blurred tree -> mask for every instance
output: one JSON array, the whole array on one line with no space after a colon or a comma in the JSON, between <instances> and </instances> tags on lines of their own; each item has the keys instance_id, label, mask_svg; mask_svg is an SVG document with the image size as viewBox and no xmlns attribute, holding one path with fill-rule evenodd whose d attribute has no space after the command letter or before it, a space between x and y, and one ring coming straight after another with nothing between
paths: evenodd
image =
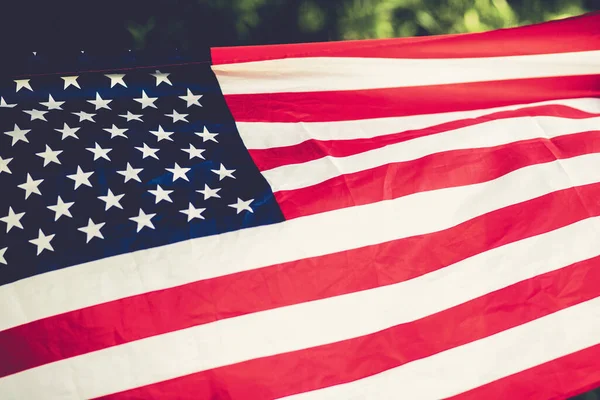
<instances>
[{"instance_id":1,"label":"blurred tree","mask_svg":"<svg viewBox=\"0 0 600 400\"><path fill-rule=\"evenodd\" d=\"M523 25L576 15L600 9L600 0L366 0L198 0L186 2L180 1L178 5L164 8L171 11L149 14L144 20L130 21L127 26L137 49L145 48L149 42L171 41L186 49L199 37L193 33L204 30L198 24L206 24L205 19L209 17L210 32L206 32L209 44L214 46L269 43L282 43L353 39L380 38L479 31Z\"/></svg>"}]
</instances>

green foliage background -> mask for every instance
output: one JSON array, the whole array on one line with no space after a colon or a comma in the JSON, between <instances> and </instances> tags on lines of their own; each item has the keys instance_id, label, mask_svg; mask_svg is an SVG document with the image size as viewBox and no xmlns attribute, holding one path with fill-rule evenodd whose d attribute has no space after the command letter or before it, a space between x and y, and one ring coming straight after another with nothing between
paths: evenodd
<instances>
[{"instance_id":1,"label":"green foliage background","mask_svg":"<svg viewBox=\"0 0 600 400\"><path fill-rule=\"evenodd\" d=\"M199 39L213 46L303 42L354 39L379 38L481 31L528 24L576 15L600 9L600 0L197 0L193 1L169 0L164 7L149 7L146 13L141 9L135 19L126 21L126 26L133 40L133 47L144 50L148 45L167 44L187 48Z\"/></svg>"}]
</instances>

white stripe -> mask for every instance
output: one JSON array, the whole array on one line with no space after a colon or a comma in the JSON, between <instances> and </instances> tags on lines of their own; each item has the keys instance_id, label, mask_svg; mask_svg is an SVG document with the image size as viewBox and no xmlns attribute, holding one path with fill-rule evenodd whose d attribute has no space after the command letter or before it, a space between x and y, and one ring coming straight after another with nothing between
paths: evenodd
<instances>
[{"instance_id":1,"label":"white stripe","mask_svg":"<svg viewBox=\"0 0 600 400\"><path fill-rule=\"evenodd\" d=\"M236 122L240 134L246 147L250 149L263 149L296 145L310 139L319 140L347 140L371 138L411 130L422 129L453 121L475 118L501 111L506 111L545 105L563 105L582 111L596 114L600 113L600 99L594 98L582 98L579 99L556 100L534 103L467 111L408 116L346 121L282 123L260 122Z\"/></svg>"},{"instance_id":2,"label":"white stripe","mask_svg":"<svg viewBox=\"0 0 600 400\"><path fill-rule=\"evenodd\" d=\"M299 218L277 224L206 237L108 258L35 276L0 287L0 330L61 313L146 292L172 287L195 281L305 258L322 255L446 229L485 213L562 189L600 181L600 154L592 154L523 168L489 182L420 193L396 199Z\"/></svg>"},{"instance_id":3,"label":"white stripe","mask_svg":"<svg viewBox=\"0 0 600 400\"><path fill-rule=\"evenodd\" d=\"M596 298L500 333L402 366L368 378L303 394L286 397L287 400L391 399L422 399L435 400L449 397L570 354L600 343L600 298Z\"/></svg>"},{"instance_id":4,"label":"white stripe","mask_svg":"<svg viewBox=\"0 0 600 400\"><path fill-rule=\"evenodd\" d=\"M335 57L295 58L217 65L212 66L224 94L241 94L328 91L422 86L513 79L600 74L600 50L568 53L481 58L441 59L402 59Z\"/></svg>"},{"instance_id":5,"label":"white stripe","mask_svg":"<svg viewBox=\"0 0 600 400\"><path fill-rule=\"evenodd\" d=\"M359 172L388 164L415 160L428 155L452 150L486 148L534 138L550 138L593 130L598 130L600 126L600 117L584 119L569 119L553 117L520 117L510 119L494 120L484 123L426 136L345 157L336 157L328 156L298 164L290 164L263 171L262 172L274 192L285 190L293 190L308 187L338 176Z\"/></svg>"},{"instance_id":6,"label":"white stripe","mask_svg":"<svg viewBox=\"0 0 600 400\"><path fill-rule=\"evenodd\" d=\"M71 395L86 398L95 397L243 361L312 347L370 334L400 324L410 322L441 311L510 285L600 254L600 217L594 217L554 231L497 248L415 279L388 286L246 315L156 336L101 350L28 370L0 379L0 393L19 393L21 398L56 398L65 388L65 381L74 384ZM345 399L350 397L342 395L327 398ZM538 331L539 336L547 331Z\"/></svg>"}]
</instances>

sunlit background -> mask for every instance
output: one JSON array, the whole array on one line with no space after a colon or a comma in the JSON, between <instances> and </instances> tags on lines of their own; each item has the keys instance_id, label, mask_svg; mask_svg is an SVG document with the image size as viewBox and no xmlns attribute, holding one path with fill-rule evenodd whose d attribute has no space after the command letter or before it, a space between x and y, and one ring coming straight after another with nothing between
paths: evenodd
<instances>
[{"instance_id":1,"label":"sunlit background","mask_svg":"<svg viewBox=\"0 0 600 400\"><path fill-rule=\"evenodd\" d=\"M233 45L380 38L482 31L522 25L577 15L600 9L600 1L596 0L198 0L194 1L172 1L173 6L162 9L160 13L148 13L126 22L127 29L131 35L134 47L140 49L157 42L172 43L185 48L193 44L199 37L212 45Z\"/></svg>"}]
</instances>

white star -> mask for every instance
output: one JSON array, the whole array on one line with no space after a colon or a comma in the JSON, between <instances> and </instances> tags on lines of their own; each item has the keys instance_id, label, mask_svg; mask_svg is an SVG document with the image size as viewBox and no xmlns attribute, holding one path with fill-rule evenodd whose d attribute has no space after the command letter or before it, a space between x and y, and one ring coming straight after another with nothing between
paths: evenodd
<instances>
[{"instance_id":1,"label":"white star","mask_svg":"<svg viewBox=\"0 0 600 400\"><path fill-rule=\"evenodd\" d=\"M165 114L165 116L168 116L172 118L174 123L178 121L190 122L185 118L190 114L181 114L179 113L175 110L173 110L172 114Z\"/></svg>"},{"instance_id":2,"label":"white star","mask_svg":"<svg viewBox=\"0 0 600 400\"><path fill-rule=\"evenodd\" d=\"M123 209L119 201L123 198L124 194L116 195L115 196L111 190L112 189L108 189L108 192L106 196L99 196L98 198L106 203L105 207L105 211L109 210L113 206L118 208Z\"/></svg>"},{"instance_id":3,"label":"white star","mask_svg":"<svg viewBox=\"0 0 600 400\"><path fill-rule=\"evenodd\" d=\"M203 208L200 208L196 209L190 201L188 208L183 210L180 210L180 213L186 214L188 217L188 222L195 218L204 219L205 219L201 214L207 209Z\"/></svg>"},{"instance_id":4,"label":"white star","mask_svg":"<svg viewBox=\"0 0 600 400\"><path fill-rule=\"evenodd\" d=\"M106 223L101 223L95 224L91 218L89 218L88 225L77 229L80 231L86 233L87 237L86 243L89 243L92 238L97 237L101 239L105 239L100 231L100 230L105 224Z\"/></svg>"},{"instance_id":5,"label":"white star","mask_svg":"<svg viewBox=\"0 0 600 400\"><path fill-rule=\"evenodd\" d=\"M74 128L69 127L67 123L64 123L63 128L64 129L53 129L58 132L62 133L62 137L61 141L68 137L73 137L77 139L79 139L77 135L75 133L81 128L77 127L72 127Z\"/></svg>"},{"instance_id":6,"label":"white star","mask_svg":"<svg viewBox=\"0 0 600 400\"><path fill-rule=\"evenodd\" d=\"M64 81L64 89L66 89L71 85L81 89L78 82L77 83L78 76L68 76L66 77L62 77L62 78Z\"/></svg>"},{"instance_id":7,"label":"white star","mask_svg":"<svg viewBox=\"0 0 600 400\"><path fill-rule=\"evenodd\" d=\"M3 159L0 155L0 174L3 172L5 172L9 174L12 174L11 170L8 168L8 164L13 160L13 158L9 158Z\"/></svg>"},{"instance_id":8,"label":"white star","mask_svg":"<svg viewBox=\"0 0 600 400\"><path fill-rule=\"evenodd\" d=\"M93 170L92 172L83 172L83 171L80 166L77 167L77 171L75 174L69 175L66 177L75 181L75 185L74 188L75 190L81 186L81 185L85 185L91 187L92 187L91 182L90 184L89 177L93 174Z\"/></svg>"},{"instance_id":9,"label":"white star","mask_svg":"<svg viewBox=\"0 0 600 400\"><path fill-rule=\"evenodd\" d=\"M136 120L142 122L143 122L141 118L142 117L141 113L140 115L134 114L129 111L127 111L127 114L123 115L119 115L120 117L125 118L128 120L126 121Z\"/></svg>"},{"instance_id":10,"label":"white star","mask_svg":"<svg viewBox=\"0 0 600 400\"><path fill-rule=\"evenodd\" d=\"M147 157L152 157L156 159L159 159L157 155L155 154L160 150L148 147L144 142L143 147L134 147L143 153L142 158L144 159Z\"/></svg>"},{"instance_id":11,"label":"white star","mask_svg":"<svg viewBox=\"0 0 600 400\"><path fill-rule=\"evenodd\" d=\"M95 122L93 118L96 114L91 113L87 113L82 111L80 112L72 112L72 114L77 115L79 118L79 122L86 120L93 122Z\"/></svg>"},{"instance_id":12,"label":"white star","mask_svg":"<svg viewBox=\"0 0 600 400\"><path fill-rule=\"evenodd\" d=\"M173 202L171 198L170 197L170 193L174 192L172 191L174 190L166 190L162 189L160 185L157 185L157 189L155 190L149 190L147 191L155 196L155 204L156 204L163 200L167 201L172 203Z\"/></svg>"},{"instance_id":13,"label":"white star","mask_svg":"<svg viewBox=\"0 0 600 400\"><path fill-rule=\"evenodd\" d=\"M118 84L124 86L122 87L127 87L123 79L125 75L126 74L105 74L105 76L109 78L111 81L111 88Z\"/></svg>"},{"instance_id":14,"label":"white star","mask_svg":"<svg viewBox=\"0 0 600 400\"><path fill-rule=\"evenodd\" d=\"M87 100L87 101L95 106L95 110L98 110L104 108L110 110L111 108L107 105L113 100L108 100L102 99L98 92L97 91L95 100Z\"/></svg>"},{"instance_id":15,"label":"white star","mask_svg":"<svg viewBox=\"0 0 600 400\"><path fill-rule=\"evenodd\" d=\"M15 104L8 104L3 97L0 97L0 108L13 108L17 105Z\"/></svg>"},{"instance_id":16,"label":"white star","mask_svg":"<svg viewBox=\"0 0 600 400\"><path fill-rule=\"evenodd\" d=\"M37 246L37 255L40 255L44 250L55 251L50 243L50 241L54 238L55 234L49 235L45 235L41 229L39 229L39 231L38 238L36 239L29 240L29 242Z\"/></svg>"},{"instance_id":17,"label":"white star","mask_svg":"<svg viewBox=\"0 0 600 400\"><path fill-rule=\"evenodd\" d=\"M167 132L163 130L162 126L159 125L158 130L156 131L150 131L150 133L151 133L157 137L157 142L159 142L162 140L166 140L173 141L173 140L170 136L175 132Z\"/></svg>"},{"instance_id":18,"label":"white star","mask_svg":"<svg viewBox=\"0 0 600 400\"><path fill-rule=\"evenodd\" d=\"M140 232L143 227L148 227L152 229L155 229L154 225L152 224L151 219L157 214L145 214L143 210L141 208L137 217L133 217L129 218L131 220L137 223L137 232Z\"/></svg>"},{"instance_id":19,"label":"white star","mask_svg":"<svg viewBox=\"0 0 600 400\"><path fill-rule=\"evenodd\" d=\"M215 143L219 143L218 142L215 138L219 133L211 133L207 131L206 127L204 127L203 130L203 132L195 132L195 134L203 139L203 143L209 141L214 141Z\"/></svg>"},{"instance_id":20,"label":"white star","mask_svg":"<svg viewBox=\"0 0 600 400\"><path fill-rule=\"evenodd\" d=\"M4 256L6 252L7 248L8 247L3 247L5 248L0 249L0 264L7 264L6 260Z\"/></svg>"},{"instance_id":21,"label":"white star","mask_svg":"<svg viewBox=\"0 0 600 400\"><path fill-rule=\"evenodd\" d=\"M157 69L155 73L151 73L156 79L156 86L163 82L168 84L172 86L172 84L167 76L171 74L169 73L163 73L158 70Z\"/></svg>"},{"instance_id":22,"label":"white star","mask_svg":"<svg viewBox=\"0 0 600 400\"><path fill-rule=\"evenodd\" d=\"M23 227L20 221L25 214L25 212L19 213L15 213L12 208L13 207L9 207L8 215L4 217L0 218L0 222L1 221L7 224L7 227L6 232L8 233L13 227L17 227L18 228L23 229Z\"/></svg>"},{"instance_id":23,"label":"white star","mask_svg":"<svg viewBox=\"0 0 600 400\"><path fill-rule=\"evenodd\" d=\"M47 144L44 152L36 153L36 155L44 159L44 167L48 165L48 164L52 162L54 163L61 164L61 163L58 158L58 154L59 156L63 151L61 150L55 151L51 149Z\"/></svg>"},{"instance_id":24,"label":"white star","mask_svg":"<svg viewBox=\"0 0 600 400\"><path fill-rule=\"evenodd\" d=\"M186 174L189 170L190 172L190 168L183 168L178 165L178 163L175 163L173 168L166 168L166 170L172 173L173 173L173 182L180 178L189 182L189 180Z\"/></svg>"},{"instance_id":25,"label":"white star","mask_svg":"<svg viewBox=\"0 0 600 400\"><path fill-rule=\"evenodd\" d=\"M103 128L104 131L111 133L111 139L119 136L127 138L127 137L124 133L129 129L125 128L119 128L115 125L113 123L111 128Z\"/></svg>"},{"instance_id":26,"label":"white star","mask_svg":"<svg viewBox=\"0 0 600 400\"><path fill-rule=\"evenodd\" d=\"M44 115L45 114L49 112L47 111L42 111L34 109L30 110L23 110L23 112L29 114L31 118L30 120L32 121L37 119L45 121L47 121Z\"/></svg>"},{"instance_id":27,"label":"white star","mask_svg":"<svg viewBox=\"0 0 600 400\"><path fill-rule=\"evenodd\" d=\"M223 166L225 165L221 164L219 170L210 170L213 172L218 175L219 175L219 179L220 181L224 179L226 177L230 177L234 179L233 172L237 171L235 170L228 170Z\"/></svg>"},{"instance_id":28,"label":"white star","mask_svg":"<svg viewBox=\"0 0 600 400\"><path fill-rule=\"evenodd\" d=\"M121 171L117 171L117 173L122 175L125 177L124 181L125 183L132 179L141 182L141 181L138 175L143 169L141 168L137 169L132 167L129 162L128 164L127 162L127 167L126 169Z\"/></svg>"},{"instance_id":29,"label":"white star","mask_svg":"<svg viewBox=\"0 0 600 400\"><path fill-rule=\"evenodd\" d=\"M189 155L189 159L191 159L195 157L197 157L201 159L205 159L205 157L201 154L206 150L202 149L196 149L191 143L189 146L189 149L180 149L183 151L188 153Z\"/></svg>"},{"instance_id":30,"label":"white star","mask_svg":"<svg viewBox=\"0 0 600 400\"><path fill-rule=\"evenodd\" d=\"M47 208L55 212L55 221L57 221L60 217L64 215L68 217L72 218L72 216L69 210L69 209L74 203L75 202L70 202L66 203L62 200L60 196L58 196L57 200L57 204L52 206L48 206Z\"/></svg>"},{"instance_id":31,"label":"white star","mask_svg":"<svg viewBox=\"0 0 600 400\"><path fill-rule=\"evenodd\" d=\"M29 173L28 172L26 182L20 185L17 186L25 191L25 199L26 199L33 193L40 195L41 195L41 191L40 193L38 186L43 182L43 179L35 180L34 181Z\"/></svg>"},{"instance_id":32,"label":"white star","mask_svg":"<svg viewBox=\"0 0 600 400\"><path fill-rule=\"evenodd\" d=\"M28 139L26 138L26 134L31 131L29 129L25 129L25 130L19 128L18 124L14 124L14 130L5 132L3 132L7 135L12 137L12 146L13 146L19 141L23 141L29 143Z\"/></svg>"},{"instance_id":33,"label":"white star","mask_svg":"<svg viewBox=\"0 0 600 400\"><path fill-rule=\"evenodd\" d=\"M252 213L254 212L250 206L250 204L255 200L253 199L249 199L251 200L244 201L239 198L238 198L236 203L228 205L228 206L236 209L237 210L237 214L239 214L244 210L246 210Z\"/></svg>"},{"instance_id":34,"label":"white star","mask_svg":"<svg viewBox=\"0 0 600 400\"><path fill-rule=\"evenodd\" d=\"M29 83L30 79L24 79L20 80L14 80L14 81L16 84L16 92L18 92L23 88L33 91Z\"/></svg>"},{"instance_id":35,"label":"white star","mask_svg":"<svg viewBox=\"0 0 600 400\"><path fill-rule=\"evenodd\" d=\"M140 98L134 98L134 100L138 102L142 105L142 109L144 109L147 107L159 108L153 103L158 99L156 98L152 98L147 96L145 92L145 91L142 90L142 97Z\"/></svg>"},{"instance_id":36,"label":"white star","mask_svg":"<svg viewBox=\"0 0 600 400\"><path fill-rule=\"evenodd\" d=\"M199 99L204 95L195 95L189 90L191 89L187 89L187 95L185 96L179 96L179 98L184 100L187 102L187 106L188 108L193 105L196 105L201 107L203 106L199 103Z\"/></svg>"},{"instance_id":37,"label":"white star","mask_svg":"<svg viewBox=\"0 0 600 400\"><path fill-rule=\"evenodd\" d=\"M196 190L196 192L201 193L204 195L204 200L206 200L212 197L219 198L220 198L220 195L216 194L222 189L218 188L212 189L207 185L205 183L205 186L203 190Z\"/></svg>"},{"instance_id":38,"label":"white star","mask_svg":"<svg viewBox=\"0 0 600 400\"><path fill-rule=\"evenodd\" d=\"M66 103L63 101L55 101L51 94L49 96L49 100L46 102L40 102L41 105L45 106L50 110L62 110L62 104Z\"/></svg>"},{"instance_id":39,"label":"white star","mask_svg":"<svg viewBox=\"0 0 600 400\"><path fill-rule=\"evenodd\" d=\"M113 150L111 149L104 149L99 146L97 142L95 142L95 147L93 148L86 148L86 149L94 154L94 161L98 160L100 158L106 159L106 160L110 161L110 159L107 154L111 151Z\"/></svg>"}]
</instances>

